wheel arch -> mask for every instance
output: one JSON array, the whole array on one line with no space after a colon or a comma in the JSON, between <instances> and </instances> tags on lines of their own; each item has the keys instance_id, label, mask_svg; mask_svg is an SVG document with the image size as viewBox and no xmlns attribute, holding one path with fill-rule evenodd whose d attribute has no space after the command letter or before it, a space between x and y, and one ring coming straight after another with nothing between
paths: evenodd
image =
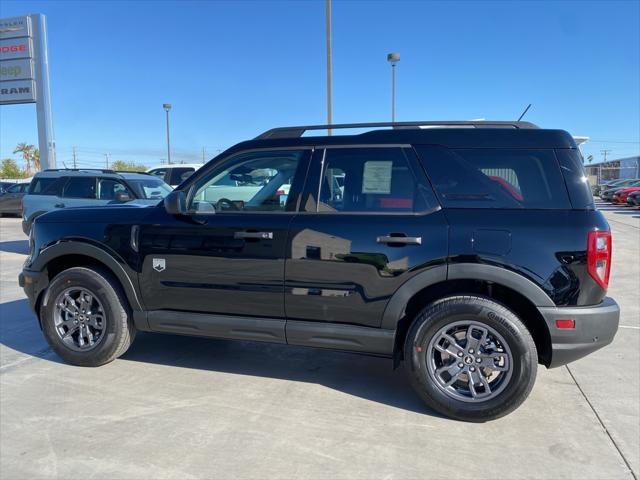
<instances>
[{"instance_id":1,"label":"wheel arch","mask_svg":"<svg viewBox=\"0 0 640 480\"><path fill-rule=\"evenodd\" d=\"M439 266L415 276L403 285L390 300L383 315L382 328L395 330L394 357L397 363L402 357L405 338L411 323L420 310L430 303L445 296L465 294L481 295L502 304L514 312L529 330L536 344L540 364L549 365L551 357L551 339L547 325L537 307L542 306L556 306L543 290L530 280L516 273L497 267L485 265L460 264L453 266Z\"/></svg>"},{"instance_id":2,"label":"wheel arch","mask_svg":"<svg viewBox=\"0 0 640 480\"><path fill-rule=\"evenodd\" d=\"M93 265L102 267L113 274L118 281L125 294L131 308L135 311L141 311L143 308L138 291L135 286L136 279L125 270L124 261L118 257L93 244L74 240L70 241L60 242L45 249L41 252L29 268L38 271L46 271L49 281L56 275L67 268ZM42 305L46 305L48 289L38 294L37 309Z\"/></svg>"}]
</instances>

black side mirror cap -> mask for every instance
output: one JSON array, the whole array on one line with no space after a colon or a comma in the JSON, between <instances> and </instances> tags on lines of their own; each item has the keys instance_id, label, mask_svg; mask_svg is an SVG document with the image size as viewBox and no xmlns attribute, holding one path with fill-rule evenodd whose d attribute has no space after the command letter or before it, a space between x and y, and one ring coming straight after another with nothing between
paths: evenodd
<instances>
[{"instance_id":1,"label":"black side mirror cap","mask_svg":"<svg viewBox=\"0 0 640 480\"><path fill-rule=\"evenodd\" d=\"M165 209L169 214L176 215L187 215L186 196L184 191L178 190L172 190L164 199L164 205Z\"/></svg>"}]
</instances>

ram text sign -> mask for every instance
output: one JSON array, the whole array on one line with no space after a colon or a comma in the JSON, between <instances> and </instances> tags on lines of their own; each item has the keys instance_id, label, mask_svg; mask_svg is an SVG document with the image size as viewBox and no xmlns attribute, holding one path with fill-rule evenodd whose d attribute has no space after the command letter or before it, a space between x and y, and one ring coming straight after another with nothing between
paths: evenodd
<instances>
[{"instance_id":1,"label":"ram text sign","mask_svg":"<svg viewBox=\"0 0 640 480\"><path fill-rule=\"evenodd\" d=\"M33 80L23 80L21 81L16 81L0 82L0 104L26 103L30 103L34 101L36 96L35 91L35 84Z\"/></svg>"}]
</instances>

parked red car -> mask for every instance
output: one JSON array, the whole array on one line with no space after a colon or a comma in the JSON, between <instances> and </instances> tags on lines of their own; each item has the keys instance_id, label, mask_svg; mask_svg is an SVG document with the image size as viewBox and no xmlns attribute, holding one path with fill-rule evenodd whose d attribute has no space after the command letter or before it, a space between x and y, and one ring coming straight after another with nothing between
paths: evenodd
<instances>
[{"instance_id":1,"label":"parked red car","mask_svg":"<svg viewBox=\"0 0 640 480\"><path fill-rule=\"evenodd\" d=\"M640 191L640 186L635 186L633 187L627 187L617 190L613 196L613 203L624 204L626 205L628 195L636 191Z\"/></svg>"}]
</instances>

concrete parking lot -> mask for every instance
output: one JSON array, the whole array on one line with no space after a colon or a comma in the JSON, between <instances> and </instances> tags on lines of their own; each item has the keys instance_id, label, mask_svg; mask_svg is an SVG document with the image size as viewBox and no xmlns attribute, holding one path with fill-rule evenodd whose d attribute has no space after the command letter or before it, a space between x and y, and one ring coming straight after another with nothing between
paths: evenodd
<instances>
[{"instance_id":1,"label":"concrete parking lot","mask_svg":"<svg viewBox=\"0 0 640 480\"><path fill-rule=\"evenodd\" d=\"M401 371L393 371L391 360L305 348L140 333L127 355L97 370L64 365L45 342L16 279L28 247L17 218L0 218L0 478L261 478L432 478L637 479L640 472L640 210L601 205L613 232L614 262L609 294L622 305L621 327L612 345L566 367L539 371L536 386L527 402L507 418L484 424L468 424L439 417L424 406L405 381Z\"/></svg>"}]
</instances>

